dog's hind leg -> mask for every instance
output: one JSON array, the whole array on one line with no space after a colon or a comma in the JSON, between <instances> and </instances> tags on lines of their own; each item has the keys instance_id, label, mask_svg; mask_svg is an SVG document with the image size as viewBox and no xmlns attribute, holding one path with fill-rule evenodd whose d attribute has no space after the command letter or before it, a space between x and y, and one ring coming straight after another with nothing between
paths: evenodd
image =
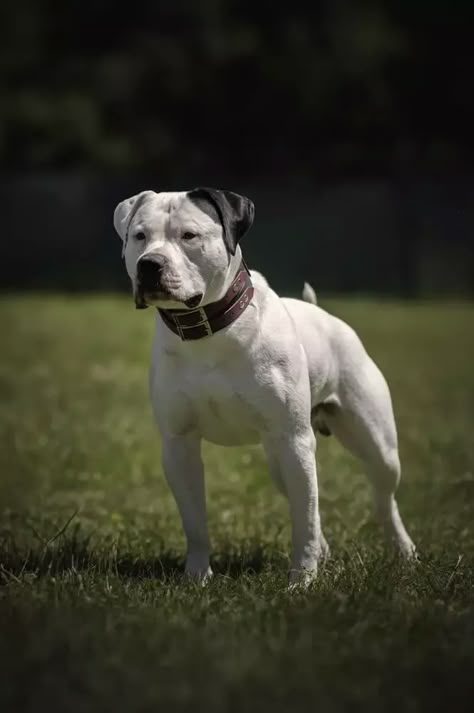
<instances>
[{"instance_id":1,"label":"dog's hind leg","mask_svg":"<svg viewBox=\"0 0 474 713\"><path fill-rule=\"evenodd\" d=\"M383 376L372 360L368 359L363 368L354 375L346 375L339 397L341 405L332 405L325 409L324 418L330 430L344 446L363 461L373 488L375 512L385 531L388 538L393 541L402 555L409 558L415 555L415 547L405 528L400 515L395 497L400 478L400 463L398 454L397 435L389 389Z\"/></svg>"}]
</instances>

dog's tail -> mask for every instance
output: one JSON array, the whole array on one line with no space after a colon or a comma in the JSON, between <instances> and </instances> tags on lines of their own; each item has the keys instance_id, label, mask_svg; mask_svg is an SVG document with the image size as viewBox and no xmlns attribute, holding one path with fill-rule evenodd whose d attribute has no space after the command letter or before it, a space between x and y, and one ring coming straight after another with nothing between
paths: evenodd
<instances>
[{"instance_id":1,"label":"dog's tail","mask_svg":"<svg viewBox=\"0 0 474 713\"><path fill-rule=\"evenodd\" d=\"M313 287L309 283L305 282L303 287L302 296L303 300L307 302L312 304L317 305L317 296L315 291Z\"/></svg>"}]
</instances>

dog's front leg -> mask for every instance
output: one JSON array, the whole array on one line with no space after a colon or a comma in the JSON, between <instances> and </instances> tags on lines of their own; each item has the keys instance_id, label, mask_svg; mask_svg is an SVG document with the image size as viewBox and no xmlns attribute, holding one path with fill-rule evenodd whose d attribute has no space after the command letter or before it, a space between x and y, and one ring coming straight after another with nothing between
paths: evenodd
<instances>
[{"instance_id":1,"label":"dog's front leg","mask_svg":"<svg viewBox=\"0 0 474 713\"><path fill-rule=\"evenodd\" d=\"M294 434L279 434L266 440L265 448L273 464L277 460L288 498L292 525L292 552L289 585L309 583L316 573L318 561L323 557L324 542L321 531L318 502L318 489L315 456L315 437L310 427L306 432Z\"/></svg>"},{"instance_id":2,"label":"dog's front leg","mask_svg":"<svg viewBox=\"0 0 474 713\"><path fill-rule=\"evenodd\" d=\"M203 465L200 450L200 440L196 433L178 436L170 435L163 436L162 460L165 476L175 498L180 514L187 542L186 574L194 578L204 580L213 575L209 563L209 540L208 536Z\"/></svg>"}]
</instances>

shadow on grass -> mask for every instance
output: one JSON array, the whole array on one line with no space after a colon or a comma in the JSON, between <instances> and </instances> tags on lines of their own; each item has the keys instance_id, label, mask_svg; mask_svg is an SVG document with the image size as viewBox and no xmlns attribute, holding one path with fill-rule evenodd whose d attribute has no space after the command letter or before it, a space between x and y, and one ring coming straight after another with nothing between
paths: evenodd
<instances>
[{"instance_id":1,"label":"shadow on grass","mask_svg":"<svg viewBox=\"0 0 474 713\"><path fill-rule=\"evenodd\" d=\"M12 533L9 533L0 540L0 584L10 578L18 578L26 574L32 574L37 577L53 577L69 572L86 572L96 575L112 574L123 578L140 579L148 578L162 580L179 576L184 572L184 554L171 550L163 549L155 555L145 556L138 556L132 553L127 543L118 541L102 542L96 545L93 540L93 535L85 535L78 526L53 542L36 545L26 549L18 545ZM287 567L287 560L283 554L257 543L244 543L237 547L230 546L223 551L214 554L211 564L215 573L233 578L239 577L245 574L258 574L270 567ZM156 549L160 550L159 542Z\"/></svg>"},{"instance_id":2,"label":"shadow on grass","mask_svg":"<svg viewBox=\"0 0 474 713\"><path fill-rule=\"evenodd\" d=\"M184 571L184 553L165 548L157 539L156 551L144 551L140 538L126 539L100 536L95 541L93 533L85 533L79 523L71 524L72 518L48 541L32 527L35 539L28 538L26 545L14 530L3 531L0 535L0 584L21 583L32 579L50 579L76 573L95 578L111 576L130 581L153 580L160 582L177 580ZM318 586L327 591L368 592L375 596L390 599L396 590L404 589L412 597L434 597L440 601L449 601L455 596L463 603L474 585L474 571L471 558L459 555L455 558L449 552L433 557L422 558L421 564L408 564L376 547L360 551L354 544L342 549L323 566L325 576L318 579ZM275 544L263 544L256 540L230 543L212 555L211 562L214 573L235 580L250 575L286 572L289 564L287 554L278 550Z\"/></svg>"}]
</instances>

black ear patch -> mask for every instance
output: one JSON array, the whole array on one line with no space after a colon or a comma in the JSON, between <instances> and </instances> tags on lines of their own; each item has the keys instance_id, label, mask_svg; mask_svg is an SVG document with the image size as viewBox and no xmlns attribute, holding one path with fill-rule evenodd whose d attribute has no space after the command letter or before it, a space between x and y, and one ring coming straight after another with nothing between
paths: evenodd
<instances>
[{"instance_id":1,"label":"black ear patch","mask_svg":"<svg viewBox=\"0 0 474 713\"><path fill-rule=\"evenodd\" d=\"M189 199L216 222L222 225L223 231L223 237L228 250L234 256L237 245L242 237L246 234L252 225L254 218L255 210L253 202L249 199L233 192L209 188L197 188L187 193Z\"/></svg>"}]
</instances>

